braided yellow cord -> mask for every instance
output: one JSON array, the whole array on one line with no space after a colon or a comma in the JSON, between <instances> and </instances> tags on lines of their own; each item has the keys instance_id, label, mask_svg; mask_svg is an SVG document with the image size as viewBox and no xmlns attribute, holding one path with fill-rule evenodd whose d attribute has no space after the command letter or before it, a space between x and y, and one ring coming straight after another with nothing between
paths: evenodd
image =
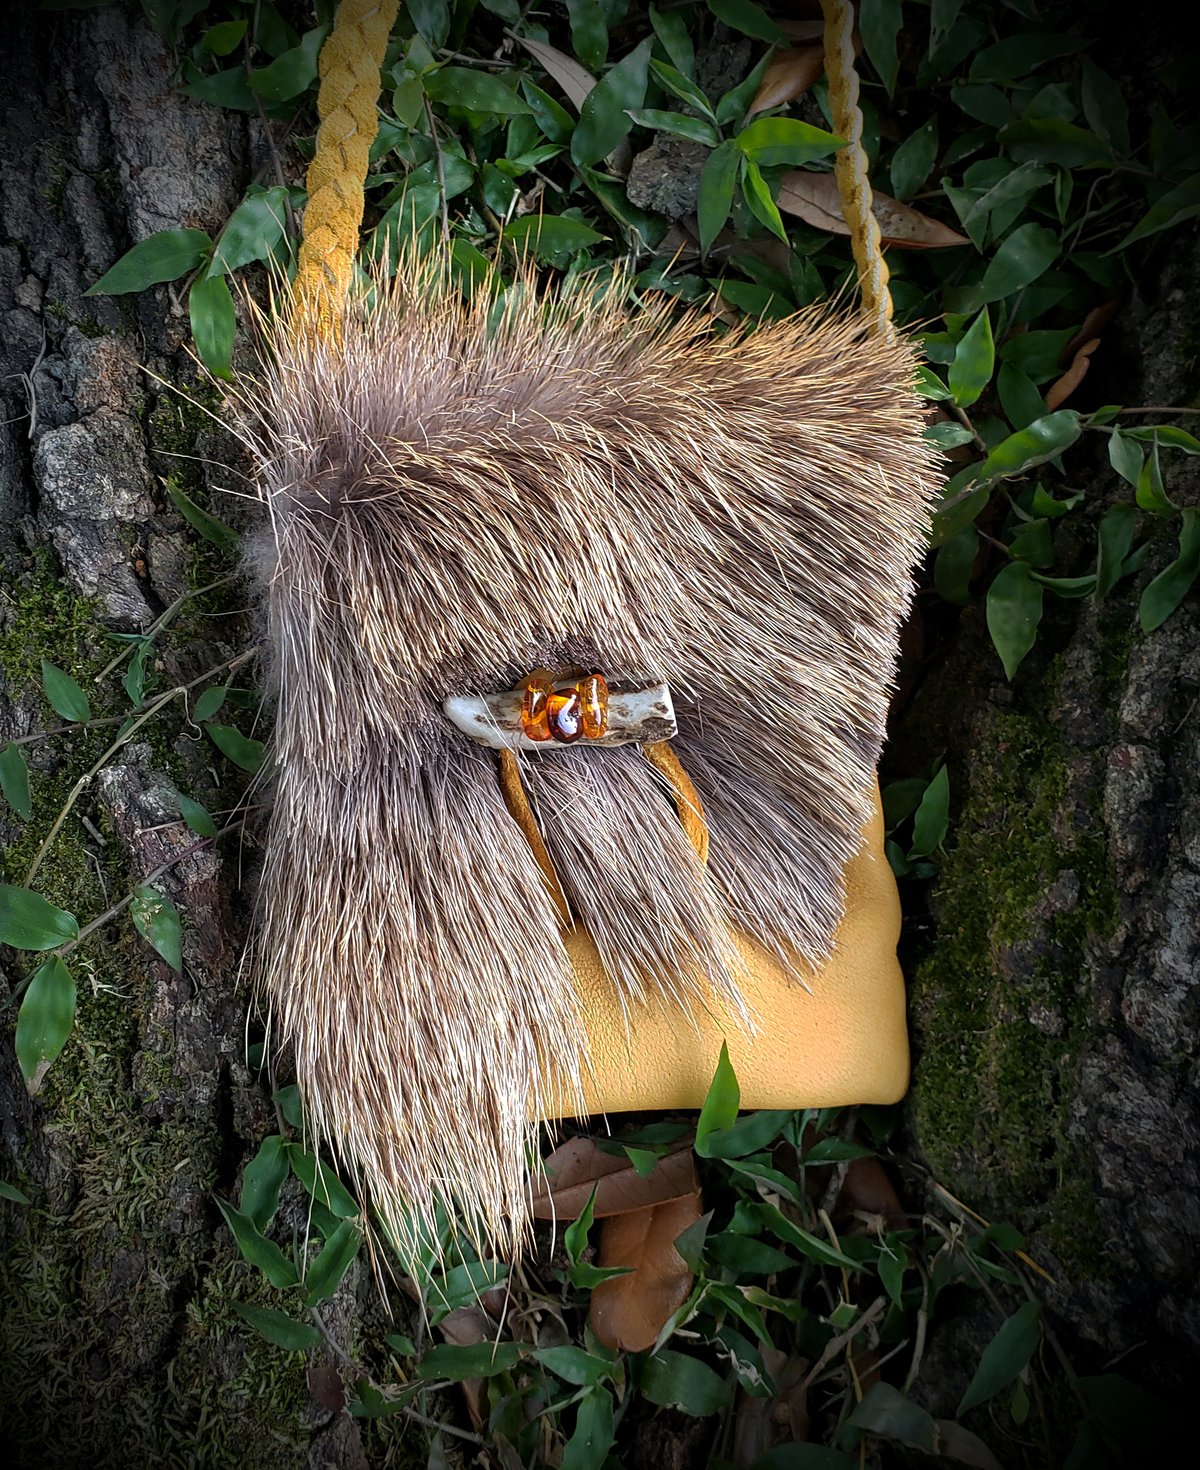
<instances>
[{"instance_id":1,"label":"braided yellow cord","mask_svg":"<svg viewBox=\"0 0 1200 1470\"><path fill-rule=\"evenodd\" d=\"M349 287L359 240L370 149L377 132L381 66L398 9L398 0L341 0L332 32L320 52L319 126L315 154L307 175L308 199L294 293L298 319L326 323Z\"/></svg>"},{"instance_id":2,"label":"braided yellow cord","mask_svg":"<svg viewBox=\"0 0 1200 1470\"><path fill-rule=\"evenodd\" d=\"M867 158L861 142L863 121L859 104L859 83L854 64L853 28L855 15L849 0L821 0L825 23L824 36L825 61L834 133L846 139L848 145L838 151L834 162L843 215L850 230L853 253L859 276L863 311L873 332L887 336L891 335L892 302L888 286L889 272L882 252L879 226L871 210L872 193L867 170Z\"/></svg>"}]
</instances>

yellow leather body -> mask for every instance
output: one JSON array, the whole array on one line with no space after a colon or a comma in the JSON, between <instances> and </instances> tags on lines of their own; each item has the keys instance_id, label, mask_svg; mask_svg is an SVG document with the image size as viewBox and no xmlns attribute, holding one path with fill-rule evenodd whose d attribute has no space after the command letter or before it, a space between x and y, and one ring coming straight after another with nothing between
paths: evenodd
<instances>
[{"instance_id":1,"label":"yellow leather body","mask_svg":"<svg viewBox=\"0 0 1200 1470\"><path fill-rule=\"evenodd\" d=\"M858 851L846 867L845 912L830 955L818 969L805 968L805 985L783 969L776 958L746 935L737 939L747 966L740 987L755 1024L750 1031L736 1014L714 1001L691 1014L665 997L625 1007L586 930L570 926L569 910L525 795L517 761L505 751L500 762L500 785L508 808L527 838L559 906L589 1036L589 1057L584 1068L585 1105L589 1114L701 1108L725 1042L746 1109L786 1109L896 1102L907 1089L909 1066L905 986L896 951L902 920L897 888L884 852L884 823L878 793ZM703 861L709 844L700 799L671 749L662 743L643 750L674 787L681 821Z\"/></svg>"},{"instance_id":2,"label":"yellow leather body","mask_svg":"<svg viewBox=\"0 0 1200 1470\"><path fill-rule=\"evenodd\" d=\"M590 1042L590 1077L585 1074L585 1097L589 1113L700 1108L707 1094L724 1040L741 1089L741 1106L746 1109L783 1109L897 1102L907 1089L909 1062L904 980L896 955L901 915L895 880L885 856L883 816L877 802L860 850L847 866L846 911L831 956L807 979L808 989L783 971L777 960L747 937L738 938L749 970L741 988L758 1030L748 1034L736 1015L715 1005L691 1015L665 999L628 1007L628 1026L616 987L604 970L586 931L574 929L565 936L585 1010Z\"/></svg>"}]
</instances>

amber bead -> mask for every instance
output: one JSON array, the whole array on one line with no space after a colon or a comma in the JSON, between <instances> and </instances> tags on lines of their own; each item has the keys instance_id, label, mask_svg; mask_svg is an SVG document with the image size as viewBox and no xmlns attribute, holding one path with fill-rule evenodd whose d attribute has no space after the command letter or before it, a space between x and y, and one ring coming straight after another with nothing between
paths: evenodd
<instances>
[{"instance_id":1,"label":"amber bead","mask_svg":"<svg viewBox=\"0 0 1200 1470\"><path fill-rule=\"evenodd\" d=\"M608 716L608 688L605 680L601 675L594 673L580 679L576 687L580 696L582 734L589 739L598 739L606 733Z\"/></svg>"},{"instance_id":2,"label":"amber bead","mask_svg":"<svg viewBox=\"0 0 1200 1470\"><path fill-rule=\"evenodd\" d=\"M535 742L548 742L554 738L549 721L549 701L553 692L554 676L550 670L538 669L523 680L520 687L524 690L521 712L521 727L526 737Z\"/></svg>"},{"instance_id":3,"label":"amber bead","mask_svg":"<svg viewBox=\"0 0 1200 1470\"><path fill-rule=\"evenodd\" d=\"M578 740L583 732L582 728L583 720L582 701L578 690L573 689L551 694L548 699L548 722L552 738L561 743L573 743Z\"/></svg>"}]
</instances>

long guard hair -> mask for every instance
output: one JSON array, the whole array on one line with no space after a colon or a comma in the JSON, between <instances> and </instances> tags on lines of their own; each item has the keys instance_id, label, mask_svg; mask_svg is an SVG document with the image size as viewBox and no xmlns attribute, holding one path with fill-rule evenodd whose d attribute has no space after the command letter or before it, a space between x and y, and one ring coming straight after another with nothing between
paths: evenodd
<instances>
[{"instance_id":1,"label":"long guard hair","mask_svg":"<svg viewBox=\"0 0 1200 1470\"><path fill-rule=\"evenodd\" d=\"M909 344L869 337L853 314L826 308L723 334L702 314L628 303L627 287L576 281L545 295L526 274L504 293L459 291L444 265L405 260L394 280L352 297L327 335L268 327L258 374L247 391L265 520L255 562L268 597L277 709L277 783L260 903L256 961L280 1041L291 1047L311 1127L357 1172L369 1200L395 1233L414 1232L442 1206L465 1214L504 1251L519 1246L529 1215L528 1157L538 1118L580 1110L586 1035L545 878L500 796L494 752L473 743L442 716L446 696L509 690L534 668L594 667L612 682L667 681L680 719L674 748L703 799L711 840L707 869L694 858L657 771L634 747L522 757L522 778L577 922L587 927L624 998L635 1046L639 1008L668 990L691 1006L738 994L730 929L747 931L802 973L828 953L842 910L842 872L869 813L897 642L935 478Z\"/></svg>"}]
</instances>

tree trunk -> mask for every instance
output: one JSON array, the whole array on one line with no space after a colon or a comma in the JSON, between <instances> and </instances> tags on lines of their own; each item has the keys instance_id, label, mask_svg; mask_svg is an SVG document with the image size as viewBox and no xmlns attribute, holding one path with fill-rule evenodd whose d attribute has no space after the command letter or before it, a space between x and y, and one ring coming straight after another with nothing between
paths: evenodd
<instances>
[{"instance_id":1,"label":"tree trunk","mask_svg":"<svg viewBox=\"0 0 1200 1470\"><path fill-rule=\"evenodd\" d=\"M1120 1372L1154 1390L1190 1383L1200 1346L1200 1295L1195 1270L1200 1231L1200 1095L1196 1087L1200 1031L1200 655L1200 610L1192 597L1160 629L1146 635L1137 624L1141 589L1177 554L1173 536L1163 533L1145 570L1101 602L1050 600L1037 644L1011 685L1005 681L978 603L964 613L957 633L896 731L888 759L907 775L928 761L930 750L948 752L955 798L950 843L933 902L934 936L910 976L915 1065L909 1112L912 1140L938 1180L975 1210L1028 1232L1030 1253L1054 1280L1037 1282L1084 1371L1120 1358ZM1195 406L1200 379L1195 350L1200 279L1194 239L1178 240L1165 276L1133 297L1106 338L1103 365L1087 396L1094 403ZM1073 489L1085 491L1090 511L1077 531L1076 574L1094 568L1096 524L1107 507L1131 497L1108 463L1104 435L1072 451ZM940 1410L951 1413L996 1322L983 1307L984 1321L933 1334L945 1374L939 1390L923 1377ZM1172 492L1184 505L1197 499L1196 462L1173 456L1169 464Z\"/></svg>"},{"instance_id":2,"label":"tree trunk","mask_svg":"<svg viewBox=\"0 0 1200 1470\"><path fill-rule=\"evenodd\" d=\"M213 800L215 753L177 705L144 727L87 785L38 872L34 887L85 924L161 864L178 858L161 883L184 915L183 975L177 974L118 916L68 958L78 989L77 1027L37 1098L29 1099L13 1053L11 1008L0 1053L1 1178L25 1190L31 1205L3 1204L0 1440L21 1467L354 1465L363 1459L355 1422L320 1408L307 1393L302 1362L267 1343L235 1314L231 1302L260 1297L259 1273L240 1260L213 1198L231 1193L244 1157L275 1124L265 1090L245 1064L247 998L237 983L245 927L237 843L206 844L180 822L176 788ZM195 457L212 455L219 429L164 382L196 389L187 316L169 287L132 297L86 297L86 288L133 243L162 228L219 228L258 166L259 135L237 115L186 100L173 83L173 59L137 12L36 13L22 5L9 13L2 56L0 309L3 313L0 432L0 545L6 577L0 607L0 743L61 724L41 694L41 657L72 673L90 695L93 718L128 712L119 670L98 687L93 678L121 648L103 632L145 629L171 602L207 581L205 559L164 490L168 480L203 500L208 486ZM32 770L33 820L0 812L5 880L19 884L74 782L102 755L113 728L24 745ZM156 691L193 678L253 641L229 591L190 600L159 645ZM332 1302L327 1319L348 1328L344 1306ZM8 950L7 988L22 979Z\"/></svg>"}]
</instances>

